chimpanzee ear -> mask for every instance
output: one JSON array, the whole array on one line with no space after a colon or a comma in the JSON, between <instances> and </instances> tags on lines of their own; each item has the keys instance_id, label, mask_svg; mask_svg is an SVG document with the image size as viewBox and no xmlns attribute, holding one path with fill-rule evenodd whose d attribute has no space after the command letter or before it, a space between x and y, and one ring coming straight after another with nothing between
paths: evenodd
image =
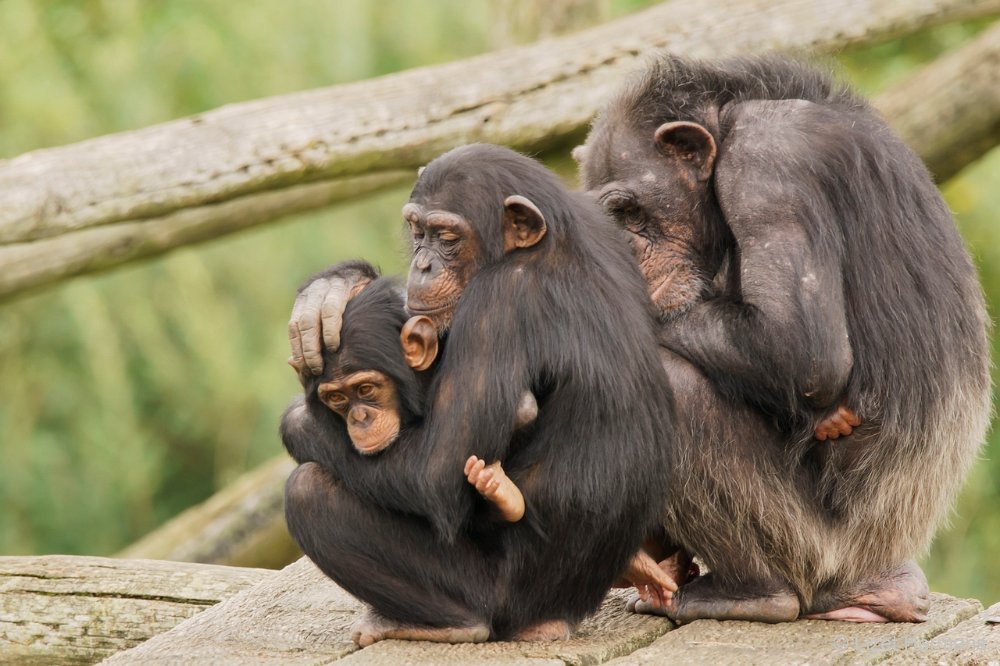
<instances>
[{"instance_id":1,"label":"chimpanzee ear","mask_svg":"<svg viewBox=\"0 0 1000 666\"><path fill-rule=\"evenodd\" d=\"M665 155L678 158L683 162L690 164L691 168L695 170L699 181L706 181L711 177L717 153L715 140L709 132L701 125L693 122L681 121L663 123L655 132L654 139L657 146Z\"/></svg>"},{"instance_id":2,"label":"chimpanzee ear","mask_svg":"<svg viewBox=\"0 0 1000 666\"><path fill-rule=\"evenodd\" d=\"M571 154L572 157L579 167L582 167L588 155L589 151L588 147L585 145L579 145L572 149Z\"/></svg>"},{"instance_id":3,"label":"chimpanzee ear","mask_svg":"<svg viewBox=\"0 0 1000 666\"><path fill-rule=\"evenodd\" d=\"M518 195L511 195L504 200L505 211L503 223L504 249L505 253L518 248L525 248L533 246L543 238L546 232L546 225L544 217L535 204L525 197Z\"/></svg>"},{"instance_id":4,"label":"chimpanzee ear","mask_svg":"<svg viewBox=\"0 0 1000 666\"><path fill-rule=\"evenodd\" d=\"M404 356L408 365L415 370L424 371L432 365L438 354L438 337L437 330L430 318L426 316L416 316L409 319L404 325L400 334L400 341L404 352Z\"/></svg>"}]
</instances>

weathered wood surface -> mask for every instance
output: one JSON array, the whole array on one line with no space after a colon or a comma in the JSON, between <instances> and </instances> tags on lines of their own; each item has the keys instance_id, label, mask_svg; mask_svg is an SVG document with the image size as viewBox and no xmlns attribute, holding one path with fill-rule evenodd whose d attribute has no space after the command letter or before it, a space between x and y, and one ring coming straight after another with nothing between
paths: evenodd
<instances>
[{"instance_id":1,"label":"weathered wood surface","mask_svg":"<svg viewBox=\"0 0 1000 666\"><path fill-rule=\"evenodd\" d=\"M1000 143L1000 21L968 43L932 63L904 82L877 98L876 105L892 123L895 130L914 146L939 182L943 182Z\"/></svg>"},{"instance_id":2,"label":"weathered wood surface","mask_svg":"<svg viewBox=\"0 0 1000 666\"><path fill-rule=\"evenodd\" d=\"M321 575L305 558L257 586L235 596L139 646L109 658L107 664L172 664L176 663L255 664L476 664L704 664L727 665L791 663L810 664L875 663L887 659L920 659L941 656L949 663L986 663L995 656L999 627L986 624L979 602L935 594L927 624L864 625L834 622L806 621L777 625L742 622L699 621L672 631L672 624L664 619L626 613L623 608L624 590L611 593L599 613L584 623L571 641L552 643L493 643L478 645L449 645L389 640L359 651L350 641L349 626L362 610L362 605Z\"/></svg>"},{"instance_id":3,"label":"weathered wood surface","mask_svg":"<svg viewBox=\"0 0 1000 666\"><path fill-rule=\"evenodd\" d=\"M963 622L944 633L937 635L925 642L916 642L903 646L905 648L883 663L889 666L900 666L904 664L977 664L996 666L1000 663L1000 602L981 613Z\"/></svg>"},{"instance_id":4,"label":"weathered wood surface","mask_svg":"<svg viewBox=\"0 0 1000 666\"><path fill-rule=\"evenodd\" d=\"M440 66L416 69L368 81L222 107L194 117L53 149L39 150L0 163L0 297L215 236L399 181L405 173L454 145L487 140L537 152L583 129L611 90L655 48L699 57L777 49L820 54L910 31L933 23L999 13L1000 0L824 0L723 0L709 4L676 0L579 33Z\"/></svg>"},{"instance_id":5,"label":"weathered wood surface","mask_svg":"<svg viewBox=\"0 0 1000 666\"><path fill-rule=\"evenodd\" d=\"M241 477L206 501L188 509L119 553L118 557L168 560L249 567L281 568L299 557L301 553L288 534L283 515L283 490L285 481L295 466L294 460L282 454Z\"/></svg>"},{"instance_id":6,"label":"weathered wood surface","mask_svg":"<svg viewBox=\"0 0 1000 666\"><path fill-rule=\"evenodd\" d=\"M91 663L138 644L219 602L276 574L268 570L90 557L44 556L40 557L0 557L0 663L21 664Z\"/></svg>"},{"instance_id":7,"label":"weathered wood surface","mask_svg":"<svg viewBox=\"0 0 1000 666\"><path fill-rule=\"evenodd\" d=\"M802 621L786 624L769 624L742 622L699 621L664 636L645 648L612 662L616 666L637 666L671 663L679 666L709 664L720 666L731 664L769 666L773 664L874 664L940 637L947 636L965 620L974 616L981 610L980 602L934 594L928 622L920 624L857 624L821 621ZM975 654L980 659L985 659L990 653L979 649Z\"/></svg>"},{"instance_id":8,"label":"weathered wood surface","mask_svg":"<svg viewBox=\"0 0 1000 666\"><path fill-rule=\"evenodd\" d=\"M201 622L186 622L144 644L108 659L106 664L166 664L183 663L242 664L319 664L344 659L344 663L482 663L486 662L521 663L600 663L648 644L670 628L669 621L623 612L622 591L610 597L601 613L583 624L574 640L554 643L499 643L458 646L390 641L359 651L351 641L349 627L362 610L362 604L327 579L304 557L263 583L212 607Z\"/></svg>"}]
</instances>

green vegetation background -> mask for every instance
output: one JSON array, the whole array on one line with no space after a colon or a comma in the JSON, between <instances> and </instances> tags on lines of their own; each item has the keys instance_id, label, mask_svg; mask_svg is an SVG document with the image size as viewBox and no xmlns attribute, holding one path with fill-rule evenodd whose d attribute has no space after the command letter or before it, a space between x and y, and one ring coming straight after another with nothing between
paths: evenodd
<instances>
[{"instance_id":1,"label":"green vegetation background","mask_svg":"<svg viewBox=\"0 0 1000 666\"><path fill-rule=\"evenodd\" d=\"M204 499L245 470L280 452L276 418L298 387L285 361L288 354L285 326L294 289L306 276L341 258L366 257L394 274L405 267L398 211L408 192L403 188L361 201L293 219L95 277L86 277L0 307L0 554L64 553L111 554L190 505ZM169 120L233 102L366 78L410 67L458 59L509 43L513 38L494 27L496 5L460 0L339 0L335 2L194 0L143 2L139 0L0 0L0 158ZM1000 550L999 443L992 436L983 459L975 467L950 526L939 537L925 564L934 589L992 602L1000 599ZM992 219L1000 208L1000 149L942 187L977 262L993 312L1000 293L1000 234ZM837 58L846 76L871 95L971 36L981 25L954 25ZM606 14L613 17L648 2L615 0Z\"/></svg>"}]
</instances>

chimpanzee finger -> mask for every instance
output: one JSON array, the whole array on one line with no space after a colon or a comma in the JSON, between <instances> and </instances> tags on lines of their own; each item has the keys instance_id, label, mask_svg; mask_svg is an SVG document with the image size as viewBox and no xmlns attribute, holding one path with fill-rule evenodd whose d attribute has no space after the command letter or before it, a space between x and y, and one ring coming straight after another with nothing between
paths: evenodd
<instances>
[{"instance_id":1,"label":"chimpanzee finger","mask_svg":"<svg viewBox=\"0 0 1000 666\"><path fill-rule=\"evenodd\" d=\"M325 279L318 279L312 283L297 297L293 310L289 333L294 355L297 343L305 364L314 375L321 374L323 369L321 327L321 309L323 301L329 287L329 281ZM292 324L296 329L293 335Z\"/></svg>"},{"instance_id":2,"label":"chimpanzee finger","mask_svg":"<svg viewBox=\"0 0 1000 666\"><path fill-rule=\"evenodd\" d=\"M481 460L477 460L471 467L467 475L469 482L475 485L478 483L485 467L485 461Z\"/></svg>"},{"instance_id":3,"label":"chimpanzee finger","mask_svg":"<svg viewBox=\"0 0 1000 666\"><path fill-rule=\"evenodd\" d=\"M479 472L476 487L482 493L487 492L491 483L495 480L494 477L493 470L489 468L486 468Z\"/></svg>"},{"instance_id":4,"label":"chimpanzee finger","mask_svg":"<svg viewBox=\"0 0 1000 666\"><path fill-rule=\"evenodd\" d=\"M323 342L326 348L333 352L339 349L343 314L350 297L351 286L345 279L334 277L329 279L329 285L322 302L320 311L321 315L321 326Z\"/></svg>"},{"instance_id":5,"label":"chimpanzee finger","mask_svg":"<svg viewBox=\"0 0 1000 666\"><path fill-rule=\"evenodd\" d=\"M469 475L473 467L479 459L474 455L469 457L465 464L464 469L464 473L467 477Z\"/></svg>"},{"instance_id":6,"label":"chimpanzee finger","mask_svg":"<svg viewBox=\"0 0 1000 666\"><path fill-rule=\"evenodd\" d=\"M860 418L849 408L841 406L839 412L846 422L853 427L859 426L861 422Z\"/></svg>"}]
</instances>

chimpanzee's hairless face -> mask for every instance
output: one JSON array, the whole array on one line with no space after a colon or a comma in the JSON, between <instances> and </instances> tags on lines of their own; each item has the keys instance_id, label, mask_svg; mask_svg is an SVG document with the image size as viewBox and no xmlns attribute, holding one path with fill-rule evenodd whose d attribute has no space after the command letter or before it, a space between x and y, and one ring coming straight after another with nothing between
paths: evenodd
<instances>
[{"instance_id":1,"label":"chimpanzee's hairless face","mask_svg":"<svg viewBox=\"0 0 1000 666\"><path fill-rule=\"evenodd\" d=\"M419 402L423 396L401 395L400 391L414 392L419 384L415 382L410 386L399 386L396 380L376 367L361 367L356 358L351 340L347 340L328 366L326 374L316 389L318 399L344 420L351 440L358 452L364 455L373 455L384 450L397 440L402 428L415 418L403 404ZM438 355L438 334L428 317L418 316L407 320L399 336L406 365L418 372L429 369ZM379 331L373 331L371 335L378 335Z\"/></svg>"},{"instance_id":2,"label":"chimpanzee's hairless face","mask_svg":"<svg viewBox=\"0 0 1000 666\"><path fill-rule=\"evenodd\" d=\"M375 370L366 370L345 375L339 372L334 373L334 379L318 386L318 397L328 407L343 418L347 426L349 436L359 452L368 455L380 452L396 440L400 431L400 419L399 402L395 385L387 376Z\"/></svg>"},{"instance_id":3,"label":"chimpanzee's hairless face","mask_svg":"<svg viewBox=\"0 0 1000 666\"><path fill-rule=\"evenodd\" d=\"M407 308L412 314L428 316L441 333L449 329L458 300L472 276L482 267L515 249L530 247L539 242L546 232L545 220L538 208L527 198L514 194L504 199L502 223L493 228L491 220L472 220L461 203L448 201L446 196L436 196L429 199L417 196L403 207L402 213L412 237L412 257L407 284ZM483 238L480 233L495 237Z\"/></svg>"},{"instance_id":4,"label":"chimpanzee's hairless face","mask_svg":"<svg viewBox=\"0 0 1000 666\"><path fill-rule=\"evenodd\" d=\"M684 121L672 121L653 126L637 122L598 118L586 144L572 151L580 166L584 187L599 200L606 212L625 229L655 305L664 319L700 299L708 288L721 258L711 251L717 227L712 224L714 212L710 189L716 154L716 143L711 133L699 123Z\"/></svg>"}]
</instances>

